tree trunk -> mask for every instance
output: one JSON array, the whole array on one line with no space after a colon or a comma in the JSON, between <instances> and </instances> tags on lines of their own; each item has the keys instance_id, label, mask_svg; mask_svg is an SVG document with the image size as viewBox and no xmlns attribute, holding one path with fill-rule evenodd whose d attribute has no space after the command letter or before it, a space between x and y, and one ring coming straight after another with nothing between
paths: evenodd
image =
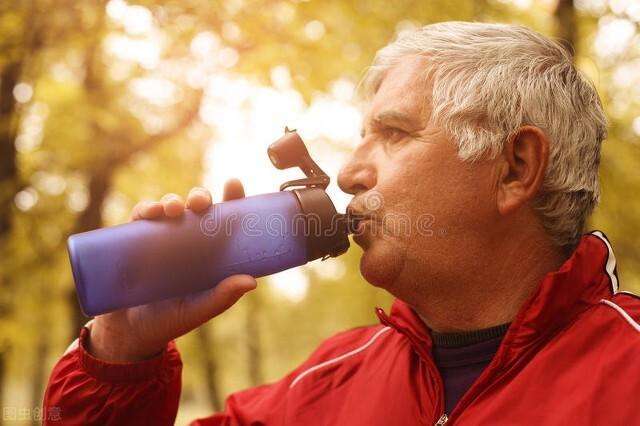
<instances>
[{"instance_id":1,"label":"tree trunk","mask_svg":"<svg viewBox=\"0 0 640 426\"><path fill-rule=\"evenodd\" d=\"M21 51L13 62L7 63L0 72L0 288L4 291L10 291L9 286L10 277L7 276L7 269L1 264L11 257L6 252L7 246L6 242L11 232L14 199L22 185L17 166L17 153L15 143L18 130L19 119L16 113L16 101L13 95L13 89L19 81L31 57L42 48L42 39L43 29L38 25L34 24L37 20L38 7L33 1L26 9L24 20L32 25L25 25L24 38L16 44ZM0 405L4 406L4 386L7 368L6 363L11 346L0 347ZM11 313L11 307L0 301L0 319L7 318ZM0 425L4 418L0 417Z\"/></svg>"},{"instance_id":2,"label":"tree trunk","mask_svg":"<svg viewBox=\"0 0 640 426\"><path fill-rule=\"evenodd\" d=\"M260 328L259 329L260 319L261 301L257 292L247 296L247 308L245 329L248 361L248 373L251 386L260 385L263 381L261 361Z\"/></svg>"},{"instance_id":3,"label":"tree trunk","mask_svg":"<svg viewBox=\"0 0 640 426\"><path fill-rule=\"evenodd\" d=\"M10 257L6 251L6 242L10 233L12 222L13 200L20 187L20 180L18 175L15 142L17 131L17 120L14 115L16 103L13 94L13 89L18 82L22 68L22 62L13 62L5 66L0 74L0 264ZM4 388L7 365L7 360L10 350L9 344L0 347L0 405L4 406ZM0 288L4 291L9 291L9 279L6 268L0 265ZM10 315L11 307L0 301L0 318L5 318ZM0 425L4 420L0 418Z\"/></svg>"},{"instance_id":4,"label":"tree trunk","mask_svg":"<svg viewBox=\"0 0 640 426\"><path fill-rule=\"evenodd\" d=\"M218 386L217 364L216 364L213 346L209 332L205 324L196 330L196 335L199 341L199 345L202 367L205 373L205 382L208 394L208 399L210 407L213 411L220 411L222 407L220 394Z\"/></svg>"},{"instance_id":5,"label":"tree trunk","mask_svg":"<svg viewBox=\"0 0 640 426\"><path fill-rule=\"evenodd\" d=\"M558 0L554 13L556 31L556 35L560 40L565 49L571 54L572 58L575 58L576 47L575 43L577 38L576 13L573 0Z\"/></svg>"},{"instance_id":6,"label":"tree trunk","mask_svg":"<svg viewBox=\"0 0 640 426\"><path fill-rule=\"evenodd\" d=\"M0 348L0 405L5 408L4 399L4 394L3 389L6 378L6 374L8 353L9 352L7 348ZM2 416L0 417L0 425L4 424Z\"/></svg>"},{"instance_id":7,"label":"tree trunk","mask_svg":"<svg viewBox=\"0 0 640 426\"><path fill-rule=\"evenodd\" d=\"M14 116L15 104L13 89L18 82L22 66L21 62L13 62L4 67L0 75L0 241L7 237L11 224L11 216L13 200L19 186L15 143L17 124Z\"/></svg>"},{"instance_id":8,"label":"tree trunk","mask_svg":"<svg viewBox=\"0 0 640 426\"><path fill-rule=\"evenodd\" d=\"M36 347L35 365L32 372L31 387L31 407L42 407L42 400L47 371L45 369L46 362L49 352L49 341L47 332L43 332L38 335ZM34 426L41 424L41 419L36 418L36 416L32 416L31 423Z\"/></svg>"}]
</instances>

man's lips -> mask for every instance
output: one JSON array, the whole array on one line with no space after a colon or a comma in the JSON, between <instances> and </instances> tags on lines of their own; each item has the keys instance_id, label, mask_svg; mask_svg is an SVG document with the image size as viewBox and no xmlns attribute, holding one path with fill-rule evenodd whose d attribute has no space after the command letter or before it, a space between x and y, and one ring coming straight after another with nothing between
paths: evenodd
<instances>
[{"instance_id":1,"label":"man's lips","mask_svg":"<svg viewBox=\"0 0 640 426\"><path fill-rule=\"evenodd\" d=\"M352 229L352 233L356 242L359 244L361 239L369 229L370 230L376 225L376 221L374 217L369 215L359 215L357 218L353 219Z\"/></svg>"},{"instance_id":2,"label":"man's lips","mask_svg":"<svg viewBox=\"0 0 640 426\"><path fill-rule=\"evenodd\" d=\"M364 217L366 218L359 219L357 223L356 229L356 233L363 233L368 225L372 225L374 221L373 218Z\"/></svg>"},{"instance_id":3,"label":"man's lips","mask_svg":"<svg viewBox=\"0 0 640 426\"><path fill-rule=\"evenodd\" d=\"M370 244L376 233L374 228L376 224L375 220L371 218L364 218L359 220L353 233L353 241L366 250Z\"/></svg>"},{"instance_id":4,"label":"man's lips","mask_svg":"<svg viewBox=\"0 0 640 426\"><path fill-rule=\"evenodd\" d=\"M371 217L368 215L362 214L351 208L347 208L347 214L349 221L350 231L353 233L358 233L362 228L364 222L371 220Z\"/></svg>"},{"instance_id":5,"label":"man's lips","mask_svg":"<svg viewBox=\"0 0 640 426\"><path fill-rule=\"evenodd\" d=\"M364 235L368 228L378 225L379 221L378 216L369 212L365 212L357 207L357 203L352 203L347 207L346 211L351 223L350 228L351 228L351 232L354 236L354 241L359 244L362 236Z\"/></svg>"},{"instance_id":6,"label":"man's lips","mask_svg":"<svg viewBox=\"0 0 640 426\"><path fill-rule=\"evenodd\" d=\"M367 213L356 206L355 203L351 203L351 204L347 206L346 211L347 215L357 220L368 218L372 217L372 215L368 213Z\"/></svg>"}]
</instances>

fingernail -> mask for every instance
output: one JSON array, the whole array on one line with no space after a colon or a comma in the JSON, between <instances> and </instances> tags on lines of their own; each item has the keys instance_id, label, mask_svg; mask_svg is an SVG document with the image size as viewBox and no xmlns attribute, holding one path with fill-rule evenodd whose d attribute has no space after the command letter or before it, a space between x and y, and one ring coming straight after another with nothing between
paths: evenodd
<instances>
[{"instance_id":1,"label":"fingernail","mask_svg":"<svg viewBox=\"0 0 640 426\"><path fill-rule=\"evenodd\" d=\"M203 188L195 188L191 190L191 194L193 195L198 194L206 197L207 196L208 196L207 190L206 192Z\"/></svg>"},{"instance_id":2,"label":"fingernail","mask_svg":"<svg viewBox=\"0 0 640 426\"><path fill-rule=\"evenodd\" d=\"M254 280L250 280L252 281L247 281L246 284L249 288L245 291L247 292L251 291L257 288L257 282Z\"/></svg>"}]
</instances>

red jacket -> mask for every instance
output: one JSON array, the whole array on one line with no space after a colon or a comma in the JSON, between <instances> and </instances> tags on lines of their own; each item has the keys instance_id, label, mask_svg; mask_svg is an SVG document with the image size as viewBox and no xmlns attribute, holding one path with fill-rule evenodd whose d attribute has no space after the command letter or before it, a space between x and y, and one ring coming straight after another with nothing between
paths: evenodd
<instances>
[{"instance_id":1,"label":"red jacket","mask_svg":"<svg viewBox=\"0 0 640 426\"><path fill-rule=\"evenodd\" d=\"M585 236L569 260L557 271L546 275L536 292L523 306L511 325L494 359L458 403L452 413L443 414L444 400L442 381L430 354L431 340L426 326L406 303L395 301L390 316L377 309L381 324L343 332L322 343L306 362L278 382L236 393L229 397L224 412L196 421L192 425L432 425L436 424L479 425L640 425L640 303L636 296L618 291L615 258L608 242L600 232ZM172 424L177 411L181 382L181 361L174 343L158 358L135 364L110 364L95 359L84 350L83 341L88 336L85 328L78 344L71 347L54 368L45 395L45 414L54 407L65 424Z\"/></svg>"}]
</instances>

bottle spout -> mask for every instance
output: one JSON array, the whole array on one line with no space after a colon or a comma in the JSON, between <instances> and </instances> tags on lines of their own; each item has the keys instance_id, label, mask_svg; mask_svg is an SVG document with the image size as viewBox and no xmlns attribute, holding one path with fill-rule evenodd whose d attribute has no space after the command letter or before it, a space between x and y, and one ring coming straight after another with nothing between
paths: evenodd
<instances>
[{"instance_id":1,"label":"bottle spout","mask_svg":"<svg viewBox=\"0 0 640 426\"><path fill-rule=\"evenodd\" d=\"M291 187L316 187L326 189L329 184L330 180L329 176L325 173L311 157L303 141L296 131L285 128L285 135L280 138L269 146L268 151L268 155L273 165L279 169L287 169L293 167L298 167L305 174L305 178L285 182L280 187L281 191Z\"/></svg>"}]
</instances>

